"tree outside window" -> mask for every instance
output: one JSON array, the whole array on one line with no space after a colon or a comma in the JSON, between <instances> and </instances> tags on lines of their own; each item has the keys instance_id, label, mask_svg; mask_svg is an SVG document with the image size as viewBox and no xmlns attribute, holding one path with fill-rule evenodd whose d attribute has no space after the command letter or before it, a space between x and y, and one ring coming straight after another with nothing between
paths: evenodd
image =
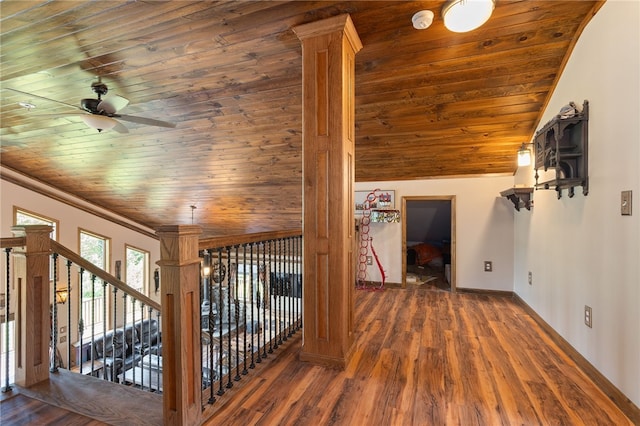
<instances>
[{"instance_id":1,"label":"tree outside window","mask_svg":"<svg viewBox=\"0 0 640 426\"><path fill-rule=\"evenodd\" d=\"M140 292L146 295L148 286L149 252L127 245L125 248L126 253L125 272L125 281L127 285ZM134 305L132 298L128 298L127 315L127 322L139 321L143 317L142 307L140 301L136 301Z\"/></svg>"},{"instance_id":2,"label":"tree outside window","mask_svg":"<svg viewBox=\"0 0 640 426\"><path fill-rule=\"evenodd\" d=\"M80 307L84 328L92 334L97 333L102 331L104 327L105 316L104 303L104 293L103 284L101 280L97 278L93 280L92 275L85 270L81 278L82 282L82 288L81 303ZM87 260L96 266L106 271L109 257L109 239L105 237L84 230L80 230L80 256Z\"/></svg>"}]
</instances>

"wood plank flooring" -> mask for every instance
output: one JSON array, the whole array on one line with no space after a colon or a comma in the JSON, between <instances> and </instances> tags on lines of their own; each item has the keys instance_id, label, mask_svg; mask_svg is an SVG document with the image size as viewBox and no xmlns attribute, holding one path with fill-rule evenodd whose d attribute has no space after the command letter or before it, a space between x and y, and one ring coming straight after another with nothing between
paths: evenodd
<instances>
[{"instance_id":1,"label":"wood plank flooring","mask_svg":"<svg viewBox=\"0 0 640 426\"><path fill-rule=\"evenodd\" d=\"M520 304L509 296L498 294L451 293L438 289L437 285L425 285L377 292L357 291L356 296L356 338L353 358L345 370L341 371L298 361L300 332L283 347L278 358L270 357L217 402L218 411L206 424L215 425L513 425L632 425L640 419L637 410L631 413L633 422L593 383L541 328ZM54 424L99 425L162 424L162 396L94 379L61 370L48 381L29 389L20 389L20 395L4 399L0 405L0 425L35 425ZM52 405L36 402L48 400Z\"/></svg>"},{"instance_id":2,"label":"wood plank flooring","mask_svg":"<svg viewBox=\"0 0 640 426\"><path fill-rule=\"evenodd\" d=\"M3 426L24 425L76 425L97 426L106 425L106 423L54 406L26 396L22 394L18 394L0 402L0 422Z\"/></svg>"},{"instance_id":3,"label":"wood plank flooring","mask_svg":"<svg viewBox=\"0 0 640 426\"><path fill-rule=\"evenodd\" d=\"M388 289L383 292L356 292L357 337L354 356L344 372L297 361L297 346L287 346L279 359L272 361L271 368L259 371L207 424L212 425L564 425L629 425L633 424L548 336L511 296L464 293L453 294L430 287L413 286L406 289Z\"/></svg>"}]
</instances>

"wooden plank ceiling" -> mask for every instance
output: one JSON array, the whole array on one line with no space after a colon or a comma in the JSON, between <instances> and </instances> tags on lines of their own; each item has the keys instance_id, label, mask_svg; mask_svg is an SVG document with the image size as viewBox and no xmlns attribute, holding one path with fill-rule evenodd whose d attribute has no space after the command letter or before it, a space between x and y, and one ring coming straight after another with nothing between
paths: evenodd
<instances>
[{"instance_id":1,"label":"wooden plank ceiling","mask_svg":"<svg viewBox=\"0 0 640 426\"><path fill-rule=\"evenodd\" d=\"M440 13L444 1L355 1L351 2L261 1L1 1L1 165L47 183L149 227L191 222L203 225L207 236L300 228L302 203L301 46L291 27L343 13L350 13L364 46L356 57L356 181L432 178L450 176L515 173L517 148L532 137L545 105L575 41L600 4L592 1L498 1L492 17L483 27L463 35L445 30ZM117 94L131 100L123 114L173 122L175 129L122 121L129 134L89 129L74 112L81 98L95 98L90 85L99 79L110 87L107 96ZM435 12L434 24L426 30L414 30L411 15L424 8ZM18 105L19 101L37 106L30 110Z\"/></svg>"}]
</instances>

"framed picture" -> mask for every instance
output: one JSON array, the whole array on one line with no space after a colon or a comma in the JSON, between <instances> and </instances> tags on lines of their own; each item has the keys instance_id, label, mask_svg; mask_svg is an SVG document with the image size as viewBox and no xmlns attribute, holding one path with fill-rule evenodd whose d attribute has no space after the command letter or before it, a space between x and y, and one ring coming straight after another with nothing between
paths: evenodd
<instances>
[{"instance_id":1,"label":"framed picture","mask_svg":"<svg viewBox=\"0 0 640 426\"><path fill-rule=\"evenodd\" d=\"M4 309L5 307L6 301L5 294L3 293L1 294L0 295L0 309Z\"/></svg>"},{"instance_id":2,"label":"framed picture","mask_svg":"<svg viewBox=\"0 0 640 426\"><path fill-rule=\"evenodd\" d=\"M395 209L395 191L391 190L376 190L374 193L375 199L369 202L369 209ZM355 203L355 215L362 215L365 208L365 203L368 195L373 191L355 191L354 201Z\"/></svg>"}]
</instances>

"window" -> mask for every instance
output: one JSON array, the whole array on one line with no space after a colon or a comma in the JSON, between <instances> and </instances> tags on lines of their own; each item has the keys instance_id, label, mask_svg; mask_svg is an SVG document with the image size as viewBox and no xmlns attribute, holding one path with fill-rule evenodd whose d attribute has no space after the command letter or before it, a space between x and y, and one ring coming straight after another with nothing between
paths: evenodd
<instances>
[{"instance_id":1,"label":"window","mask_svg":"<svg viewBox=\"0 0 640 426\"><path fill-rule=\"evenodd\" d=\"M92 280L92 276L89 272L85 271L81 278L81 287L80 314L83 321L85 333L90 334L98 333L103 331L105 318L104 301L105 296L102 281L98 279ZM103 236L84 230L80 230L79 251L80 256L87 260L98 267L106 271L108 266L110 240Z\"/></svg>"},{"instance_id":2,"label":"window","mask_svg":"<svg viewBox=\"0 0 640 426\"><path fill-rule=\"evenodd\" d=\"M53 227L50 238L57 241L58 221L39 214L28 211L24 209L20 208L14 206L14 225L48 225Z\"/></svg>"},{"instance_id":3,"label":"window","mask_svg":"<svg viewBox=\"0 0 640 426\"><path fill-rule=\"evenodd\" d=\"M50 238L57 241L58 221L39 214L28 211L14 206L14 225L48 225L53 227ZM54 274L53 265L53 261L50 264L50 280L54 279L53 272Z\"/></svg>"},{"instance_id":4,"label":"window","mask_svg":"<svg viewBox=\"0 0 640 426\"><path fill-rule=\"evenodd\" d=\"M125 253L126 259L125 264L125 281L127 285L140 292L146 295L148 287L149 253L143 250L131 246L125 245ZM128 297L127 310L127 322L133 322L141 319L143 314L140 301L136 301L134 306L132 299Z\"/></svg>"}]
</instances>

